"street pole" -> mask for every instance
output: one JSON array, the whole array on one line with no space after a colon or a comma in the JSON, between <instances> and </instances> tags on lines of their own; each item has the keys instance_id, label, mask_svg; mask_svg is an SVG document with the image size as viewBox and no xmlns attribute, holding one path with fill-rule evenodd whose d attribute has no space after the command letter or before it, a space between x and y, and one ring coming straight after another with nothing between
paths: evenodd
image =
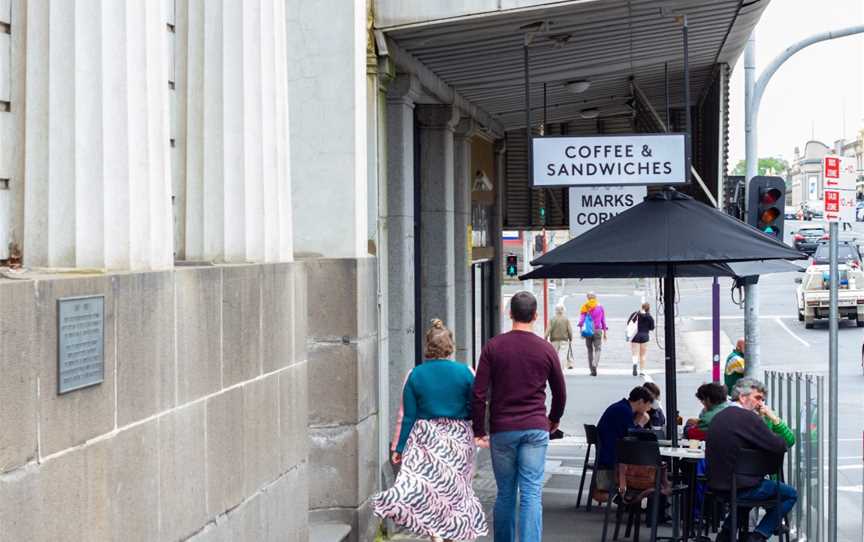
<instances>
[{"instance_id":1,"label":"street pole","mask_svg":"<svg viewBox=\"0 0 864 542\"><path fill-rule=\"evenodd\" d=\"M713 278L712 291L712 378L713 382L720 382L720 307L719 284L718 276Z\"/></svg>"},{"instance_id":2,"label":"street pole","mask_svg":"<svg viewBox=\"0 0 864 542\"><path fill-rule=\"evenodd\" d=\"M837 541L837 509L838 487L837 481L838 453L838 325L838 285L839 281L838 262L838 222L834 221L829 224L829 271L830 275L829 358L829 485L828 512L828 541Z\"/></svg>"},{"instance_id":3,"label":"street pole","mask_svg":"<svg viewBox=\"0 0 864 542\"><path fill-rule=\"evenodd\" d=\"M753 113L753 98L755 87L755 29L749 36L745 50L745 154L746 165L745 190L745 205L749 205L750 179L757 175L757 139L755 117ZM759 343L759 295L758 284L746 283L744 287L745 303L744 325L745 329L745 371L748 376L753 376L758 378L761 372L761 365Z\"/></svg>"}]
</instances>

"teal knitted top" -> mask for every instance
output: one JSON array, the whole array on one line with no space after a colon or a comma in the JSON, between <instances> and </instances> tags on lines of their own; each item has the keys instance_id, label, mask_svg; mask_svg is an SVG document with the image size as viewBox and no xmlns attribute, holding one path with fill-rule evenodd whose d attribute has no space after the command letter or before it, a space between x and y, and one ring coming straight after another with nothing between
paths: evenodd
<instances>
[{"instance_id":1,"label":"teal knitted top","mask_svg":"<svg viewBox=\"0 0 864 542\"><path fill-rule=\"evenodd\" d=\"M397 453L402 453L412 428L416 420L425 420L441 418L470 420L470 408L474 378L470 369L464 364L450 360L427 360L412 370L403 390L403 417L399 440L396 449Z\"/></svg>"}]
</instances>

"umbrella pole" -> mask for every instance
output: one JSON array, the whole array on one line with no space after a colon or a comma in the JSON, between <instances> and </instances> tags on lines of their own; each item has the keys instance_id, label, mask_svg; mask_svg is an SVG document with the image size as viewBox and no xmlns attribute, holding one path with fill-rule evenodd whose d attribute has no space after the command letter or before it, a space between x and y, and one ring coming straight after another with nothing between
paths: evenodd
<instances>
[{"instance_id":1,"label":"umbrella pole","mask_svg":"<svg viewBox=\"0 0 864 542\"><path fill-rule=\"evenodd\" d=\"M671 440L675 447L678 443L677 426L678 412L677 405L675 337L675 309L674 305L675 295L674 268L671 264L667 264L666 274L664 278L664 290L663 294L664 310L665 352L666 386L667 437Z\"/></svg>"}]
</instances>

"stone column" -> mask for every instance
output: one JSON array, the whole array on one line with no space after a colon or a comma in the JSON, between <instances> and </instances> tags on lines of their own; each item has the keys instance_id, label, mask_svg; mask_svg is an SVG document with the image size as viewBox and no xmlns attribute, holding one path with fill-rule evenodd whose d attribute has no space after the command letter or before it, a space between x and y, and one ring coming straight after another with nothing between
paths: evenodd
<instances>
[{"instance_id":1,"label":"stone column","mask_svg":"<svg viewBox=\"0 0 864 542\"><path fill-rule=\"evenodd\" d=\"M455 295L455 319L453 323L456 345L456 359L470 365L471 361L474 321L472 317L473 295L471 284L472 243L469 237L471 222L471 186L472 182L471 159L472 140L475 130L475 122L469 118L462 118L455 129L454 146L454 221L455 233L454 237L455 257L454 273Z\"/></svg>"},{"instance_id":2,"label":"stone column","mask_svg":"<svg viewBox=\"0 0 864 542\"><path fill-rule=\"evenodd\" d=\"M501 290L503 284L504 262L505 257L502 237L506 180L506 143L504 139L499 139L494 142L495 169L494 176L495 204L492 211L490 238L495 250L495 259L492 273L493 307L492 336L502 333L502 318L506 320L508 315L502 315Z\"/></svg>"},{"instance_id":3,"label":"stone column","mask_svg":"<svg viewBox=\"0 0 864 542\"><path fill-rule=\"evenodd\" d=\"M277 0L265 2L189 2L187 16L186 85L185 104L187 113L186 126L186 258L192 260L275 262L292 260L291 184L289 168L287 56L285 2Z\"/></svg>"},{"instance_id":4,"label":"stone column","mask_svg":"<svg viewBox=\"0 0 864 542\"><path fill-rule=\"evenodd\" d=\"M294 198L294 243L298 257L317 255L336 258L355 258L368 256L367 115L367 1L350 2L310 0L287 0L289 90L291 94L291 132L298 135L292 142L292 187ZM327 229L320 226L322 219L328 222Z\"/></svg>"},{"instance_id":5,"label":"stone column","mask_svg":"<svg viewBox=\"0 0 864 542\"><path fill-rule=\"evenodd\" d=\"M415 244L414 135L414 114L415 100L420 94L420 84L416 78L409 76L399 76L389 85L387 101L387 138L388 142L387 165L388 214L389 350L390 367L389 384L390 398L389 402L390 420L396 420L401 402L403 378L415 366L415 276Z\"/></svg>"},{"instance_id":6,"label":"stone column","mask_svg":"<svg viewBox=\"0 0 864 542\"><path fill-rule=\"evenodd\" d=\"M143 270L167 268L173 266L173 242L168 117L168 74L164 2L118 2L110 0L27 1L26 135L25 158L25 264L29 266L64 267L88 267Z\"/></svg>"},{"instance_id":7,"label":"stone column","mask_svg":"<svg viewBox=\"0 0 864 542\"><path fill-rule=\"evenodd\" d=\"M449 328L455 325L454 190L454 128L459 118L457 110L449 105L421 105L416 108L418 122L420 126L421 214L421 309L423 329L416 331L423 334L432 318L441 318Z\"/></svg>"}]
</instances>

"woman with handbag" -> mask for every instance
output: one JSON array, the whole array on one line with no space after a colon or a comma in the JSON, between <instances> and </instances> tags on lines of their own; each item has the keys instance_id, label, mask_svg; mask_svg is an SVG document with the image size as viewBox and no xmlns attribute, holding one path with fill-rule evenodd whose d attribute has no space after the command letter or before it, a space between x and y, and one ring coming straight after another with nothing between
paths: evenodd
<instances>
[{"instance_id":1,"label":"woman with handbag","mask_svg":"<svg viewBox=\"0 0 864 542\"><path fill-rule=\"evenodd\" d=\"M638 376L645 376L645 362L650 334L655 328L654 320L650 313L650 305L647 303L643 303L640 310L632 313L628 319L627 328L627 336L628 340L631 344L631 348L633 368L633 376L637 376L637 363L638 365Z\"/></svg>"},{"instance_id":2,"label":"woman with handbag","mask_svg":"<svg viewBox=\"0 0 864 542\"><path fill-rule=\"evenodd\" d=\"M572 342L572 327L570 322L566 315L565 308L562 304L555 307L555 314L546 331L546 339L550 341L555 348L563 369L564 365L564 361L561 356L561 352L562 348L567 347L566 358L567 369L573 369Z\"/></svg>"}]
</instances>

